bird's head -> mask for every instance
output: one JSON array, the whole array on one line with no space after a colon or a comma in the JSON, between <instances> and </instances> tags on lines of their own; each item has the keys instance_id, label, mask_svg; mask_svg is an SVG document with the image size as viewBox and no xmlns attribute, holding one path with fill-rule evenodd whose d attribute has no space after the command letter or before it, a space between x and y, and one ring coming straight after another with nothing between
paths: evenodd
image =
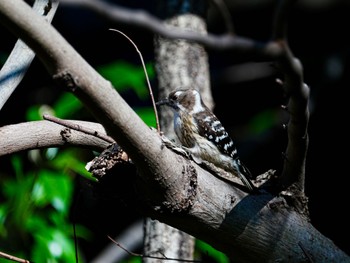
<instances>
[{"instance_id":1,"label":"bird's head","mask_svg":"<svg viewBox=\"0 0 350 263\"><path fill-rule=\"evenodd\" d=\"M158 102L157 101L157 105L166 105L170 107L175 111L179 112L182 111L193 114L193 113L197 113L204 110L204 106L201 97L200 93L195 89L179 89L170 93L167 98Z\"/></svg>"}]
</instances>

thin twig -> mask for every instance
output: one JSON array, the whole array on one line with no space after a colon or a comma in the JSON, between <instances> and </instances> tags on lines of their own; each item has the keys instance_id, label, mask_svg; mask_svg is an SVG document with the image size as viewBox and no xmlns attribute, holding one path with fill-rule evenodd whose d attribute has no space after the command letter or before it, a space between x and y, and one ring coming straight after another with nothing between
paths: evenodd
<instances>
[{"instance_id":1,"label":"thin twig","mask_svg":"<svg viewBox=\"0 0 350 263\"><path fill-rule=\"evenodd\" d=\"M73 122L74 121L65 120L46 114L44 114L43 117L44 119L61 125L72 129L78 131L82 132L86 134L94 136L103 140L110 143L115 143L115 140L109 136L105 134L102 134L94 130L84 127Z\"/></svg>"},{"instance_id":2,"label":"thin twig","mask_svg":"<svg viewBox=\"0 0 350 263\"><path fill-rule=\"evenodd\" d=\"M141 60L144 71L146 78L150 94L155 114L156 121L156 125L158 133L160 133L160 128L159 123L158 114L154 98L152 90L148 76L143 57L136 44L124 33L116 29L111 29L109 30L117 32L121 34L129 40L135 48L139 55Z\"/></svg>"},{"instance_id":3,"label":"thin twig","mask_svg":"<svg viewBox=\"0 0 350 263\"><path fill-rule=\"evenodd\" d=\"M163 260L177 261L184 262L192 262L190 263L197 262L201 262L203 261L195 260L189 260L185 259L171 258L166 257L165 255L161 257L145 255L132 252L123 247L122 245L109 236L107 236L110 240L120 248L130 255L130 256L134 256L144 258L160 259Z\"/></svg>"},{"instance_id":4,"label":"thin twig","mask_svg":"<svg viewBox=\"0 0 350 263\"><path fill-rule=\"evenodd\" d=\"M0 251L0 258L3 258L17 262L24 263L32 263L28 260L22 259L8 254Z\"/></svg>"}]
</instances>

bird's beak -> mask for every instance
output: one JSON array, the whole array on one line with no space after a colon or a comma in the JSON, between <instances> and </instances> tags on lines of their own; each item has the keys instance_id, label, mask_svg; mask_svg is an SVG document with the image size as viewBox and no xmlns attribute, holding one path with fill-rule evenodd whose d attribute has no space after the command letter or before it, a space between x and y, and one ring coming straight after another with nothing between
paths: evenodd
<instances>
[{"instance_id":1,"label":"bird's beak","mask_svg":"<svg viewBox=\"0 0 350 263\"><path fill-rule=\"evenodd\" d=\"M179 109L178 108L178 107L174 101L173 100L165 99L163 100L161 100L157 102L156 103L157 106L166 105L175 110Z\"/></svg>"},{"instance_id":2,"label":"bird's beak","mask_svg":"<svg viewBox=\"0 0 350 263\"><path fill-rule=\"evenodd\" d=\"M165 105L169 105L170 103L168 99L163 99L165 100L161 100L157 102L156 103L157 106Z\"/></svg>"}]
</instances>

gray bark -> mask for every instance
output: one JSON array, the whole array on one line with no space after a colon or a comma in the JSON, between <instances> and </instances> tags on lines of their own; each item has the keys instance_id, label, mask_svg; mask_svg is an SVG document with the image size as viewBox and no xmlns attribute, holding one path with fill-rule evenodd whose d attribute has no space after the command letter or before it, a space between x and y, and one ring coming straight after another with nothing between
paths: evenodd
<instances>
[{"instance_id":1,"label":"gray bark","mask_svg":"<svg viewBox=\"0 0 350 263\"><path fill-rule=\"evenodd\" d=\"M52 147L56 147L71 146L88 148L100 151L108 146L109 143L101 139L96 138L96 136L89 135L73 129L68 128L58 124L43 120L44 121L36 121L16 124L0 127L0 148L1 146L0 156L14 153L20 151ZM102 125L84 121L71 121L76 125L94 130L97 133L105 134L105 131Z\"/></svg>"},{"instance_id":2,"label":"gray bark","mask_svg":"<svg viewBox=\"0 0 350 263\"><path fill-rule=\"evenodd\" d=\"M208 103L212 101L210 89L208 58L204 48L199 45L182 40L170 40L156 35L155 42L156 64L157 75L159 83L159 99L164 98L174 89L181 88L196 87L205 94L205 98ZM170 226L164 224L156 220L146 219L145 228L145 241L144 254L161 256L164 255L168 257L184 259L192 259L194 248L194 238L189 235ZM197 15L190 14L180 15L167 19L164 23L168 26L170 31L173 28L180 28L204 34L206 33L205 21ZM160 124L162 132L169 138L176 140L176 136L173 129L173 114L166 108L162 107L160 109ZM158 259L145 258L144 262L163 261Z\"/></svg>"},{"instance_id":3,"label":"gray bark","mask_svg":"<svg viewBox=\"0 0 350 263\"><path fill-rule=\"evenodd\" d=\"M283 192L273 194L264 189L258 195L248 195L234 186L220 180L191 161L176 154L164 146L160 137L157 133L149 129L113 88L110 83L101 77L62 37L58 32L41 17L37 15L21 0L0 0L0 21L31 47L43 63L50 75L62 86L69 89L78 97L110 134L131 157L139 172L135 185L140 204L146 215L186 232L207 242L228 255L237 262L350 262L348 255L335 246L333 242L316 230L304 215L295 210L292 196ZM22 144L22 137L19 137L17 143Z\"/></svg>"},{"instance_id":4,"label":"gray bark","mask_svg":"<svg viewBox=\"0 0 350 263\"><path fill-rule=\"evenodd\" d=\"M159 99L165 98L171 91L180 88L188 88L190 87L198 89L201 93L204 101L209 108L213 108L213 101L211 93L210 84L208 60L208 56L205 50L201 45L181 39L175 40L164 38L156 35L155 40L156 68L159 85ZM165 25L169 26L169 30L179 28L206 35L206 25L204 20L198 16L190 14L176 16L165 20ZM169 138L177 140L173 130L173 115L170 109L162 108L160 112L160 119L162 130Z\"/></svg>"},{"instance_id":5,"label":"gray bark","mask_svg":"<svg viewBox=\"0 0 350 263\"><path fill-rule=\"evenodd\" d=\"M186 233L166 224L162 223L157 220L153 220L149 218L145 218L144 231L145 234L144 239L144 254L151 257L143 257L143 262L153 263L158 262L164 262L164 257L175 259L184 259L189 260L193 259L194 243L194 238ZM159 257L157 259L152 257Z\"/></svg>"}]
</instances>

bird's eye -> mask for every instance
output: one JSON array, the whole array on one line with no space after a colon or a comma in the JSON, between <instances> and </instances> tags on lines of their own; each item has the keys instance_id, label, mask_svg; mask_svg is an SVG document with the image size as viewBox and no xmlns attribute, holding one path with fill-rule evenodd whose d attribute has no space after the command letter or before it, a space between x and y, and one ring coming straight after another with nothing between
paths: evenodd
<instances>
[{"instance_id":1,"label":"bird's eye","mask_svg":"<svg viewBox=\"0 0 350 263\"><path fill-rule=\"evenodd\" d=\"M172 94L171 93L170 98L172 100L178 100L179 96L179 94L180 93L176 92Z\"/></svg>"}]
</instances>

